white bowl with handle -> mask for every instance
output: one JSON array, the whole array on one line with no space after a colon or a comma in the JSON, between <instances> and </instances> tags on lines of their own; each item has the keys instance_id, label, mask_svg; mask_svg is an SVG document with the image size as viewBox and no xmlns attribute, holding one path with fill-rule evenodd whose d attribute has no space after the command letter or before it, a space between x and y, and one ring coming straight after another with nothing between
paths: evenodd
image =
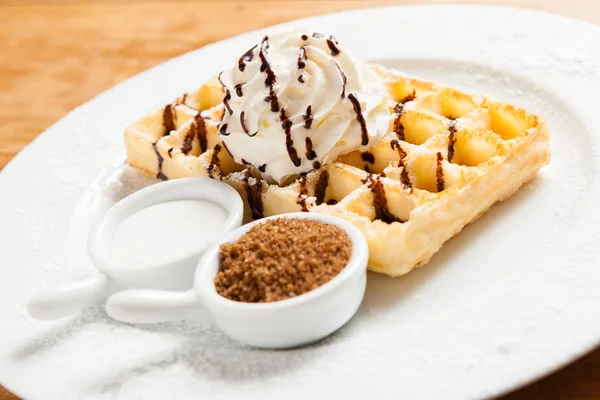
<instances>
[{"instance_id":1,"label":"white bowl with handle","mask_svg":"<svg viewBox=\"0 0 600 400\"><path fill-rule=\"evenodd\" d=\"M243 226L226 235L207 250L198 264L194 280L194 288L186 291L132 290L122 291L111 296L106 303L106 311L113 319L130 323L155 323L195 317L202 308L208 313L215 325L231 338L248 345L264 348L290 348L320 340L340 328L354 315L361 303L365 292L368 257L368 247L365 237L354 225L340 218L331 215L315 213L290 213L262 219ZM220 244L235 241L254 226L268 220L282 217L312 219L335 225L344 230L352 241L352 257L343 270L327 283L311 291L289 299L265 303L249 303L233 301L218 294L213 282L220 265Z\"/></svg>"},{"instance_id":2,"label":"white bowl with handle","mask_svg":"<svg viewBox=\"0 0 600 400\"><path fill-rule=\"evenodd\" d=\"M91 259L99 272L85 279L44 289L33 296L28 305L28 314L37 319L54 319L69 315L104 300L110 295L122 289L135 288L147 288L177 290L189 288L198 261L204 252L218 237L240 226L243 218L243 203L238 193L230 186L222 182L206 178L185 178L155 184L133 193L110 208L99 223L91 231L88 240L88 249ZM184 253L154 261L139 262L135 265L128 265L115 258L111 248L111 242L116 229L125 219L146 208L163 203L180 200L193 200L210 201L222 207L226 212L226 219L210 240L200 243ZM160 234L160 226L156 226L157 234Z\"/></svg>"}]
</instances>

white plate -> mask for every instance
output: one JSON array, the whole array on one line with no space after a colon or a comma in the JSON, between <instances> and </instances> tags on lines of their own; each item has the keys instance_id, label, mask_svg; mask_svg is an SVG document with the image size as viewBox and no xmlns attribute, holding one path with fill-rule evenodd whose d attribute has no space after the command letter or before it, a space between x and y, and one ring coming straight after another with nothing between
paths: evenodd
<instances>
[{"instance_id":1,"label":"white plate","mask_svg":"<svg viewBox=\"0 0 600 400\"><path fill-rule=\"evenodd\" d=\"M597 91L600 86L600 29L591 25L542 13L495 7L457 6L423 6L370 9L307 19L236 37L179 57L135 77L101 95L67 115L22 152L0 175L0 235L2 266L0 273L0 383L27 399L114 398L240 398L245 396L271 398L464 398L496 395L548 373L600 343L600 257L596 251L600 238L600 184L598 180L600 148ZM122 131L129 122L197 86L230 63L264 33L300 26L336 35L357 57L382 63L468 90L488 94L529 108L548 118L555 153L551 165L507 202L498 205L446 245L427 266L395 281L370 273L366 299L352 323L328 339L310 347L281 352L248 349L231 342L207 324L192 322L146 327L127 326L110 321L99 306L70 319L50 323L33 321L26 315L25 304L34 290L90 273L78 240L99 211L133 188L124 177L98 178L99 173L123 161Z\"/></svg>"}]
</instances>

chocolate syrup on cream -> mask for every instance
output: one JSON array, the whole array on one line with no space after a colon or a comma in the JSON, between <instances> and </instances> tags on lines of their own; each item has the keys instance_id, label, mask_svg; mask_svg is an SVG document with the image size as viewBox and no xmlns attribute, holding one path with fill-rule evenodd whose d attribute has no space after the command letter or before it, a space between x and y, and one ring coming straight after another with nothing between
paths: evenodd
<instances>
[{"instance_id":1,"label":"chocolate syrup on cream","mask_svg":"<svg viewBox=\"0 0 600 400\"><path fill-rule=\"evenodd\" d=\"M306 114L304 115L303 116L304 124L304 128L306 129L310 129L313 121L314 117L312 113L312 106L310 105L308 105L306 110Z\"/></svg>"},{"instance_id":2,"label":"chocolate syrup on cream","mask_svg":"<svg viewBox=\"0 0 600 400\"><path fill-rule=\"evenodd\" d=\"M314 160L317 156L317 155L313 148L313 144L311 138L307 136L305 139L306 153L306 158L309 160Z\"/></svg>"},{"instance_id":3,"label":"chocolate syrup on cream","mask_svg":"<svg viewBox=\"0 0 600 400\"><path fill-rule=\"evenodd\" d=\"M340 67L338 63L334 60L332 60L333 63L337 70L340 75L341 81L342 81L342 85L341 98L345 98L345 93L347 81L347 77L346 76Z\"/></svg>"},{"instance_id":4,"label":"chocolate syrup on cream","mask_svg":"<svg viewBox=\"0 0 600 400\"><path fill-rule=\"evenodd\" d=\"M274 86L276 81L276 76L271 66L267 53L269 47L268 36L265 36L262 41L260 47L259 53L259 57L261 61L260 71L266 74L265 84L269 89L269 94L264 100L271 103L271 112L278 112L280 109L280 107L277 96L274 90Z\"/></svg>"},{"instance_id":5,"label":"chocolate syrup on cream","mask_svg":"<svg viewBox=\"0 0 600 400\"><path fill-rule=\"evenodd\" d=\"M269 170L270 177L281 184L289 176L308 172L311 167L318 169L322 167L321 157L332 160L343 154L380 139L385 130L382 118L389 117L389 112L385 106L389 100L383 82L365 65L354 61L350 56L337 57L343 50L333 36L325 36L316 32L311 35L299 33L295 38L264 36L260 42L238 59L238 65L224 74L220 80L228 85L224 89L224 109L226 115L219 128L223 141L230 145L237 162L243 157L257 167L261 161L277 160L278 170ZM319 117L319 124L313 123L314 118L311 99L303 106L307 108L305 115L297 108L296 99L319 97L312 90L337 93L332 106L314 111ZM264 120L264 134L259 141L249 141L246 146L242 146L238 135L253 137L263 130ZM272 148L273 155L264 160L256 159L256 154L271 154L262 148ZM327 69L325 78L320 74L313 74L313 61L315 68ZM319 49L322 58L312 59L314 49ZM294 79L301 83L315 84L315 89L294 83ZM261 129L254 133L254 122L258 118ZM349 79L354 93L347 93ZM254 99L257 95L261 104L257 104ZM257 80L258 85L246 85ZM304 149L298 141L305 141ZM302 132L302 127L312 130ZM260 99L271 105L267 107ZM331 61L337 74L331 68ZM372 139L368 133L375 133ZM279 123L272 120L278 117ZM247 68L249 61L252 68ZM369 109L363 108L368 103ZM277 113L277 117L269 112ZM355 119L358 123L350 123Z\"/></svg>"},{"instance_id":6,"label":"chocolate syrup on cream","mask_svg":"<svg viewBox=\"0 0 600 400\"><path fill-rule=\"evenodd\" d=\"M230 108L229 100L231 100L231 94L229 90L226 90L226 92L225 96L223 100L223 103L225 107L228 111L231 116L233 113L233 111L231 107Z\"/></svg>"},{"instance_id":7,"label":"chocolate syrup on cream","mask_svg":"<svg viewBox=\"0 0 600 400\"><path fill-rule=\"evenodd\" d=\"M219 130L219 134L223 136L226 136L230 135L230 132L227 132L227 129L228 125L229 124L226 123L222 124Z\"/></svg>"},{"instance_id":8,"label":"chocolate syrup on cream","mask_svg":"<svg viewBox=\"0 0 600 400\"><path fill-rule=\"evenodd\" d=\"M362 112L360 103L358 99L354 93L349 93L348 98L351 102L353 106L354 111L356 114L357 121L359 122L361 129L361 144L364 146L369 143L369 138L365 120Z\"/></svg>"},{"instance_id":9,"label":"chocolate syrup on cream","mask_svg":"<svg viewBox=\"0 0 600 400\"><path fill-rule=\"evenodd\" d=\"M340 54L341 52L332 39L326 39L326 42L330 50L332 56L334 56L334 57Z\"/></svg>"},{"instance_id":10,"label":"chocolate syrup on cream","mask_svg":"<svg viewBox=\"0 0 600 400\"><path fill-rule=\"evenodd\" d=\"M297 167L301 165L301 159L298 157L297 150L295 149L293 140L291 136L291 131L292 123L290 119L286 116L285 109L282 108L280 112L280 118L284 132L286 137L285 141L287 150L289 157L293 164Z\"/></svg>"},{"instance_id":11,"label":"chocolate syrup on cream","mask_svg":"<svg viewBox=\"0 0 600 400\"><path fill-rule=\"evenodd\" d=\"M306 50L304 46L303 45L300 49L300 53L299 54L297 63L298 69L304 69L306 66L306 61L307 59L306 54Z\"/></svg>"},{"instance_id":12,"label":"chocolate syrup on cream","mask_svg":"<svg viewBox=\"0 0 600 400\"><path fill-rule=\"evenodd\" d=\"M240 114L240 124L242 128L242 129L248 136L253 137L258 133L258 129L256 132L252 133L249 132L245 124L245 113L243 110Z\"/></svg>"},{"instance_id":13,"label":"chocolate syrup on cream","mask_svg":"<svg viewBox=\"0 0 600 400\"><path fill-rule=\"evenodd\" d=\"M256 49L257 45L255 45L242 55L238 61L238 67L241 72L245 71L245 63L248 62L252 61L252 60L254 56L254 50Z\"/></svg>"},{"instance_id":14,"label":"chocolate syrup on cream","mask_svg":"<svg viewBox=\"0 0 600 400\"><path fill-rule=\"evenodd\" d=\"M243 84L240 83L240 84L235 85L234 88L238 97L243 97L243 92L242 88Z\"/></svg>"}]
</instances>

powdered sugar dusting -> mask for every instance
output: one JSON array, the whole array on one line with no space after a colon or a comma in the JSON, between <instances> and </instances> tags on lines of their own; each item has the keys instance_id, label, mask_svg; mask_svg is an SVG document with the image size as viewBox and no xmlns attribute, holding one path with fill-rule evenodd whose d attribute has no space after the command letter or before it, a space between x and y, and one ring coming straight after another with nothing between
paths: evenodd
<instances>
[{"instance_id":1,"label":"powdered sugar dusting","mask_svg":"<svg viewBox=\"0 0 600 400\"><path fill-rule=\"evenodd\" d=\"M0 376L2 383L27 398L222 398L281 398L288 395L348 397L463 398L490 397L548 370L597 344L600 330L597 255L595 250L600 233L598 166L600 142L595 88L600 87L600 48L588 45L600 40L599 28L542 13L472 6L425 6L364 10L306 20L247 35L204 48L148 71L77 109L44 134L1 173L0 180L8 193L0 198L3 252L8 266L0 271ZM369 273L367 295L357 317L341 331L313 346L285 352L259 351L237 345L206 323L194 321L144 327L119 324L108 319L99 305L71 318L48 323L32 321L25 313L26 300L37 289L93 271L85 256L85 231L106 208L137 188L138 177L129 180L123 166L122 132L127 123L198 85L221 69L264 33L301 26L318 31L324 26L347 44L348 50L366 60L376 61L477 93L485 93L531 109L548 119L555 154L551 164L507 202L501 203L446 244L427 266L397 280ZM116 166L117 173L105 175L89 188L101 170Z\"/></svg>"}]
</instances>

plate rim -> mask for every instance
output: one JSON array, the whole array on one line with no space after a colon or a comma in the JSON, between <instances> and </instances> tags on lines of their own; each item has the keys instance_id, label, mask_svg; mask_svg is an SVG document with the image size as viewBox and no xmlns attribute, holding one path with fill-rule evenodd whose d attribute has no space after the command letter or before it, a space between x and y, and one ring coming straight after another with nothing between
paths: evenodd
<instances>
[{"instance_id":1,"label":"plate rim","mask_svg":"<svg viewBox=\"0 0 600 400\"><path fill-rule=\"evenodd\" d=\"M41 146L38 139L59 127L69 117L76 113L80 108L93 106L97 99L110 93L118 87L129 85L132 80L139 79L146 74L167 64L175 61L193 52L212 47L222 46L224 43L233 42L244 36L254 35L267 29L271 29L329 16L358 14L367 10L371 12L383 12L389 9L406 8L430 9L434 10L447 8L490 9L506 9L519 14L534 14L542 15L546 18L559 19L594 28L600 38L600 27L592 23L545 11L505 6L483 4L423 4L421 5L401 5L370 7L353 10L349 10L313 16L281 23L247 32L212 43L170 59L128 78L114 86L105 90L72 110L43 131L19 152L0 172L0 184L5 184L7 175L21 173L17 170L22 162L23 154L27 154L34 147ZM596 340L584 348L565 356L563 361L534 375L529 374L527 378L521 380L515 384L506 387L501 391L492 393L496 396L511 392L551 374L586 355L587 353L600 345L600 333ZM2 385L13 393L18 394L9 385L2 381Z\"/></svg>"}]
</instances>

